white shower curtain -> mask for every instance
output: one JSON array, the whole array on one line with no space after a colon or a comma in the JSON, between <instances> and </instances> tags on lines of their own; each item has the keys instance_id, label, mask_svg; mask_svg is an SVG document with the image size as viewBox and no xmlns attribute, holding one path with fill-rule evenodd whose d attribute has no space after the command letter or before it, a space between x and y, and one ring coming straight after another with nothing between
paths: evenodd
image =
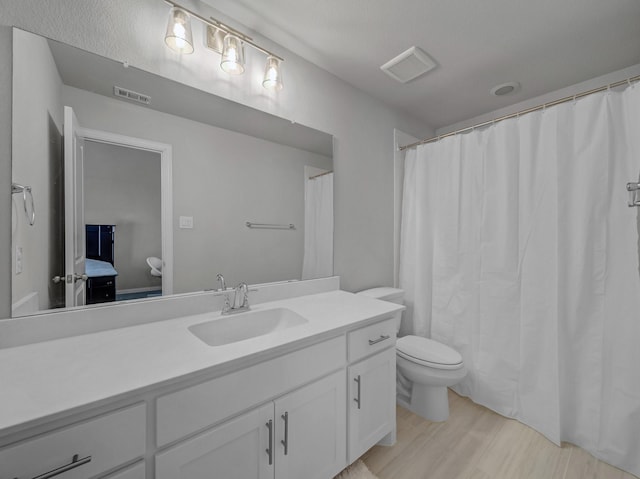
<instances>
[{"instance_id":1,"label":"white shower curtain","mask_svg":"<svg viewBox=\"0 0 640 479\"><path fill-rule=\"evenodd\" d=\"M406 290L408 320L402 332L432 337L461 351L470 374L456 389L476 402L533 427L555 443L566 441L579 445L605 461L640 476L640 279L638 273L638 235L636 210L627 206L626 183L637 179L640 168L640 87L629 87L623 92L604 92L496 124L484 130L451 137L407 151L402 216L400 286Z\"/></svg>"},{"instance_id":2,"label":"white shower curtain","mask_svg":"<svg viewBox=\"0 0 640 479\"><path fill-rule=\"evenodd\" d=\"M333 172L312 178L305 181L305 228L304 253L302 275L302 280L333 276Z\"/></svg>"}]
</instances>

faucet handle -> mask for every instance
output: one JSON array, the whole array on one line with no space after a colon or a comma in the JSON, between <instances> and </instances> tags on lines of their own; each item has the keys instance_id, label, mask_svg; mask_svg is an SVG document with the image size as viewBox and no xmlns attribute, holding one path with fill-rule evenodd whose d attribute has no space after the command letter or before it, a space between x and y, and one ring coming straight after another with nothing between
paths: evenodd
<instances>
[{"instance_id":1,"label":"faucet handle","mask_svg":"<svg viewBox=\"0 0 640 479\"><path fill-rule=\"evenodd\" d=\"M216 278L221 284L221 289L220 287L219 291L224 291L226 290L226 286L225 282L224 277L222 274L218 273Z\"/></svg>"},{"instance_id":2,"label":"faucet handle","mask_svg":"<svg viewBox=\"0 0 640 479\"><path fill-rule=\"evenodd\" d=\"M249 307L248 300L248 287L246 283L244 282L240 282L236 287L236 298L238 297L238 293L241 292L242 294L241 299L241 303L238 307L236 300L236 307L245 308Z\"/></svg>"}]
</instances>

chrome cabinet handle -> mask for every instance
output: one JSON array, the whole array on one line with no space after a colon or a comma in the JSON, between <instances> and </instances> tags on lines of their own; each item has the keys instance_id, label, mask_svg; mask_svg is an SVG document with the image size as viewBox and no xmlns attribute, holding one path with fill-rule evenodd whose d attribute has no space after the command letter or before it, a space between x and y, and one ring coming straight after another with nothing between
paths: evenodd
<instances>
[{"instance_id":1,"label":"chrome cabinet handle","mask_svg":"<svg viewBox=\"0 0 640 479\"><path fill-rule=\"evenodd\" d=\"M267 429L268 427L269 442L268 449L267 447L266 452L269 458L269 460L268 464L271 465L273 464L273 421L269 420L266 424Z\"/></svg>"},{"instance_id":2,"label":"chrome cabinet handle","mask_svg":"<svg viewBox=\"0 0 640 479\"><path fill-rule=\"evenodd\" d=\"M284 438L285 439L281 440L281 443L284 447L284 455L288 455L288 412L285 412L281 417L284 421Z\"/></svg>"},{"instance_id":3,"label":"chrome cabinet handle","mask_svg":"<svg viewBox=\"0 0 640 479\"><path fill-rule=\"evenodd\" d=\"M32 479L49 479L56 476L64 473L71 470L88 463L92 460L92 456L87 456L83 458L79 459L79 455L75 454L72 459L72 462L63 466L57 468L48 472L37 476ZM17 477L13 479L18 479Z\"/></svg>"},{"instance_id":4,"label":"chrome cabinet handle","mask_svg":"<svg viewBox=\"0 0 640 479\"><path fill-rule=\"evenodd\" d=\"M373 345L391 338L390 337L392 336L388 335L382 335L377 339L373 340L369 339L369 345Z\"/></svg>"},{"instance_id":5,"label":"chrome cabinet handle","mask_svg":"<svg viewBox=\"0 0 640 479\"><path fill-rule=\"evenodd\" d=\"M358 409L361 409L361 377L359 374L354 380L357 384L357 398L354 398L354 400L357 404Z\"/></svg>"}]
</instances>

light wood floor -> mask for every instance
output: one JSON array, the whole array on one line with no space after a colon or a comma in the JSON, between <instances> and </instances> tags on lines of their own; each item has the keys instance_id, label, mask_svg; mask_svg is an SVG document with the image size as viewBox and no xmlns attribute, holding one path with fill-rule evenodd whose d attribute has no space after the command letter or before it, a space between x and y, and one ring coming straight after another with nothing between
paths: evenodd
<instances>
[{"instance_id":1,"label":"light wood floor","mask_svg":"<svg viewBox=\"0 0 640 479\"><path fill-rule=\"evenodd\" d=\"M397 412L398 442L392 447L376 446L365 454L362 459L371 471L381 479L594 479L637 479L631 475L598 460L582 449L567 443L559 448L532 429L516 421L505 418L450 391L450 418L444 423L429 422L399 406Z\"/></svg>"}]
</instances>

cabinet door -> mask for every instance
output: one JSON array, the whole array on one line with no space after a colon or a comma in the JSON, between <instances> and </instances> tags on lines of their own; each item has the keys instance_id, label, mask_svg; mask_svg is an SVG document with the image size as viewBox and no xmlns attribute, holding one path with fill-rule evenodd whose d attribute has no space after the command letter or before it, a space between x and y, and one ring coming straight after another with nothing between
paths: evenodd
<instances>
[{"instance_id":1,"label":"cabinet door","mask_svg":"<svg viewBox=\"0 0 640 479\"><path fill-rule=\"evenodd\" d=\"M395 428L395 348L391 348L349 367L349 395L348 399L349 409L349 463L353 462Z\"/></svg>"},{"instance_id":2,"label":"cabinet door","mask_svg":"<svg viewBox=\"0 0 640 479\"><path fill-rule=\"evenodd\" d=\"M209 479L213 478L236 479L274 479L273 449L269 453L270 439L273 444L273 434L269 434L273 429L273 403L270 403L231 420L200 435L185 441L156 456L156 479Z\"/></svg>"},{"instance_id":3,"label":"cabinet door","mask_svg":"<svg viewBox=\"0 0 640 479\"><path fill-rule=\"evenodd\" d=\"M325 479L333 477L346 466L346 437L345 372L342 370L278 399L275 403L276 441L276 478L281 479Z\"/></svg>"}]
</instances>

